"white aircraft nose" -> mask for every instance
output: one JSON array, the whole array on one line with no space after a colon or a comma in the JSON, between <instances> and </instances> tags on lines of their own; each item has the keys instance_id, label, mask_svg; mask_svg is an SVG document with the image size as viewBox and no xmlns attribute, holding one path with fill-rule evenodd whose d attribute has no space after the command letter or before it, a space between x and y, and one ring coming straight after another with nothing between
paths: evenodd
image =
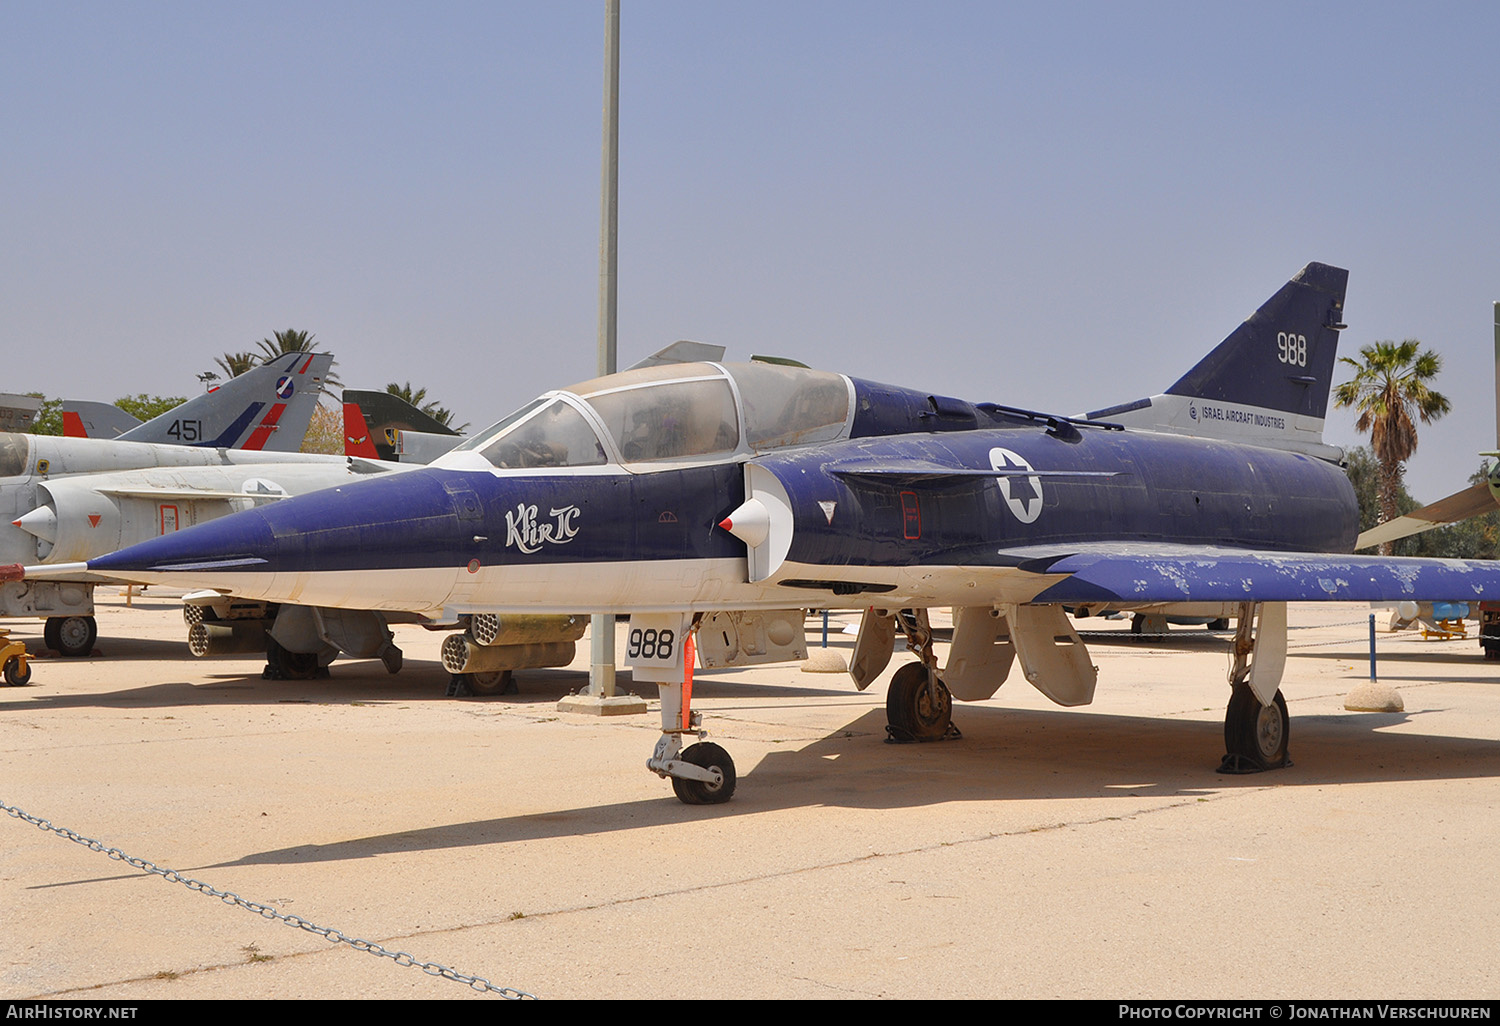
<instances>
[{"instance_id":1,"label":"white aircraft nose","mask_svg":"<svg viewBox=\"0 0 1500 1026\"><path fill-rule=\"evenodd\" d=\"M770 513L760 500L752 497L738 507L719 523L720 527L753 548L763 544L769 535L771 525Z\"/></svg>"},{"instance_id":2,"label":"white aircraft nose","mask_svg":"<svg viewBox=\"0 0 1500 1026\"><path fill-rule=\"evenodd\" d=\"M55 543L57 531L57 515L49 506L43 506L30 511L11 523L23 530L49 543Z\"/></svg>"}]
</instances>

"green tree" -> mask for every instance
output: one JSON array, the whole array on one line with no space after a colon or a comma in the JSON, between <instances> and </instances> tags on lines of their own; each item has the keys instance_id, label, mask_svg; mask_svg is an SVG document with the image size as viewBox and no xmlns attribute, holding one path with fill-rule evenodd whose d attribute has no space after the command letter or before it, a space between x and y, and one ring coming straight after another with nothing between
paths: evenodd
<instances>
[{"instance_id":1,"label":"green tree","mask_svg":"<svg viewBox=\"0 0 1500 1026\"><path fill-rule=\"evenodd\" d=\"M134 395L120 397L114 401L114 405L142 421L148 421L186 402L186 397L164 397L139 393Z\"/></svg>"},{"instance_id":2,"label":"green tree","mask_svg":"<svg viewBox=\"0 0 1500 1026\"><path fill-rule=\"evenodd\" d=\"M25 393L32 398L42 399L43 403L30 428L28 433L48 435L63 435L62 401L57 399L47 399L43 393L37 392Z\"/></svg>"},{"instance_id":3,"label":"green tree","mask_svg":"<svg viewBox=\"0 0 1500 1026\"><path fill-rule=\"evenodd\" d=\"M461 426L452 424L452 412L435 401L423 403L427 392L425 387L413 390L411 383L408 381L399 385L393 381L386 386L387 393L394 395L416 408L424 414L431 417L439 423L459 433L464 431L470 426L467 422Z\"/></svg>"},{"instance_id":4,"label":"green tree","mask_svg":"<svg viewBox=\"0 0 1500 1026\"><path fill-rule=\"evenodd\" d=\"M1379 472L1380 523L1397 517L1405 463L1417 449L1416 419L1429 424L1450 410L1449 400L1429 386L1441 368L1441 358L1415 338L1398 343L1386 339L1360 348L1360 361L1346 356L1340 360L1354 368L1354 378L1333 389L1336 406L1358 409L1357 431L1371 435L1371 445ZM1393 545L1386 543L1381 546L1382 555L1391 555Z\"/></svg>"}]
</instances>

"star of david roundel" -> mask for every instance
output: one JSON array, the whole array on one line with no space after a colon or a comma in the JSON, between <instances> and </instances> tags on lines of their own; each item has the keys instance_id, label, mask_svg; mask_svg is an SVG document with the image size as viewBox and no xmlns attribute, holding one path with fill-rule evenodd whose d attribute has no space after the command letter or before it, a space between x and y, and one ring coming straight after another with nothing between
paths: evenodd
<instances>
[{"instance_id":1,"label":"star of david roundel","mask_svg":"<svg viewBox=\"0 0 1500 1026\"><path fill-rule=\"evenodd\" d=\"M997 478L1001 495L1012 514L1022 523L1033 523L1039 516L1044 502L1040 476L1008 475ZM1035 470L1021 455L1010 450L997 447L990 450L991 468L997 470L1014 469Z\"/></svg>"}]
</instances>

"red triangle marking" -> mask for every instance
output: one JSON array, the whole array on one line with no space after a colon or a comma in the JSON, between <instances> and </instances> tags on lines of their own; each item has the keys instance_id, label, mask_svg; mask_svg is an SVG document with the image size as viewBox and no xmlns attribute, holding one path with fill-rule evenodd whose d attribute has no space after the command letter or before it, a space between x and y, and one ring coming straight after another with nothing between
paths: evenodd
<instances>
[{"instance_id":1,"label":"red triangle marking","mask_svg":"<svg viewBox=\"0 0 1500 1026\"><path fill-rule=\"evenodd\" d=\"M97 527L102 519L102 515L98 514L89 514L88 519L92 527L98 528Z\"/></svg>"}]
</instances>

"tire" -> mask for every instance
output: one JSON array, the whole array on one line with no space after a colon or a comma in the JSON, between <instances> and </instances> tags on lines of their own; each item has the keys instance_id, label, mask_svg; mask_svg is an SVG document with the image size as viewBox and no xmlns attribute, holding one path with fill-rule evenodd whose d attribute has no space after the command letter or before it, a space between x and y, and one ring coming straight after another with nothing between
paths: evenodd
<instances>
[{"instance_id":1,"label":"tire","mask_svg":"<svg viewBox=\"0 0 1500 1026\"><path fill-rule=\"evenodd\" d=\"M1229 757L1237 756L1260 770L1280 768L1288 763L1289 719L1284 698L1278 690L1271 706L1263 706L1247 684L1237 684L1232 693L1225 717L1225 742Z\"/></svg>"},{"instance_id":2,"label":"tire","mask_svg":"<svg viewBox=\"0 0 1500 1026\"><path fill-rule=\"evenodd\" d=\"M32 674L29 662L23 671L21 667L21 660L19 656L14 656L5 662L3 672L6 683L10 686L18 687L25 686L30 682Z\"/></svg>"},{"instance_id":3,"label":"tire","mask_svg":"<svg viewBox=\"0 0 1500 1026\"><path fill-rule=\"evenodd\" d=\"M97 626L95 618L91 616L72 616L59 618L56 631L57 651L64 657L79 658L91 655L97 636Z\"/></svg>"},{"instance_id":4,"label":"tire","mask_svg":"<svg viewBox=\"0 0 1500 1026\"><path fill-rule=\"evenodd\" d=\"M44 646L51 651L60 651L61 647L59 633L63 617L50 617L45 620L44 629Z\"/></svg>"},{"instance_id":5,"label":"tire","mask_svg":"<svg viewBox=\"0 0 1500 1026\"><path fill-rule=\"evenodd\" d=\"M952 698L945 684L938 680L936 703L929 693L927 669L920 663L907 663L896 671L888 688L886 706L889 726L919 741L933 741L942 739L947 733L951 722Z\"/></svg>"},{"instance_id":6,"label":"tire","mask_svg":"<svg viewBox=\"0 0 1500 1026\"><path fill-rule=\"evenodd\" d=\"M299 653L288 651L273 638L267 635L267 673L262 675L270 679L295 680L305 680L314 679L319 676L320 667L317 653Z\"/></svg>"},{"instance_id":7,"label":"tire","mask_svg":"<svg viewBox=\"0 0 1500 1026\"><path fill-rule=\"evenodd\" d=\"M1229 630L1229 626L1230 622L1228 618L1219 618L1210 621L1206 626L1210 632L1221 632Z\"/></svg>"},{"instance_id":8,"label":"tire","mask_svg":"<svg viewBox=\"0 0 1500 1026\"><path fill-rule=\"evenodd\" d=\"M737 783L734 765L729 755L722 747L710 742L699 742L690 746L681 753L680 758L694 765L708 769L718 769L723 777L723 783L717 786L703 781L672 778L672 783L675 794L684 804L695 805L719 804L729 801L733 794Z\"/></svg>"},{"instance_id":9,"label":"tire","mask_svg":"<svg viewBox=\"0 0 1500 1026\"><path fill-rule=\"evenodd\" d=\"M483 697L492 697L516 692L512 670L502 670L479 673L464 674L466 684L471 694Z\"/></svg>"}]
</instances>

